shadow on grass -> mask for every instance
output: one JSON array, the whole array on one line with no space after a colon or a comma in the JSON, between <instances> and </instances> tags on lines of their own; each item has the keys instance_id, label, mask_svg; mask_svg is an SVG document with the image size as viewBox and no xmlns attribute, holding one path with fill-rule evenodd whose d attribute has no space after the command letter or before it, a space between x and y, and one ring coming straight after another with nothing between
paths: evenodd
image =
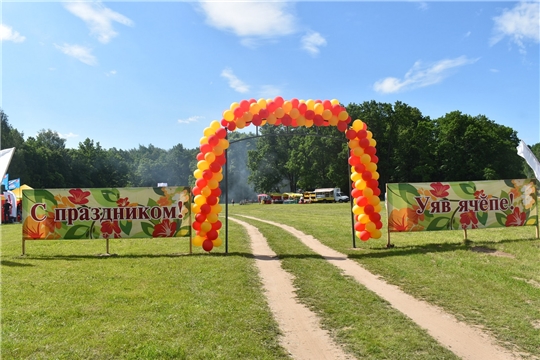
<instances>
[{"instance_id":1,"label":"shadow on grass","mask_svg":"<svg viewBox=\"0 0 540 360\"><path fill-rule=\"evenodd\" d=\"M1 260L0 263L0 265L4 266L15 267L22 267L35 266L35 265L23 263L21 263L5 260Z\"/></svg>"}]
</instances>

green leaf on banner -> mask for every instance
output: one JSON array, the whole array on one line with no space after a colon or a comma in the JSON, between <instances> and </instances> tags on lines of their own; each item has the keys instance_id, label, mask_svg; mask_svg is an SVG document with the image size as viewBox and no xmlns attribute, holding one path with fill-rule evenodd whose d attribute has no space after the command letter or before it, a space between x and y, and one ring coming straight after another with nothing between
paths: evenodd
<instances>
[{"instance_id":1,"label":"green leaf on banner","mask_svg":"<svg viewBox=\"0 0 540 360\"><path fill-rule=\"evenodd\" d=\"M497 212L495 214L497 221L501 226L505 227L506 225L507 215L503 213Z\"/></svg>"},{"instance_id":2,"label":"green leaf on banner","mask_svg":"<svg viewBox=\"0 0 540 360\"><path fill-rule=\"evenodd\" d=\"M164 196L165 194L162 189L163 188L158 187L154 187L153 189L155 193L161 196Z\"/></svg>"},{"instance_id":3,"label":"green leaf on banner","mask_svg":"<svg viewBox=\"0 0 540 360\"><path fill-rule=\"evenodd\" d=\"M116 203L116 201L120 198L120 194L118 190L119 189L104 189L101 191L105 200Z\"/></svg>"},{"instance_id":4,"label":"green leaf on banner","mask_svg":"<svg viewBox=\"0 0 540 360\"><path fill-rule=\"evenodd\" d=\"M132 221L124 220L126 221L119 221L119 225L121 229L125 234L129 235L132 229L133 225Z\"/></svg>"},{"instance_id":5,"label":"green leaf on banner","mask_svg":"<svg viewBox=\"0 0 540 360\"><path fill-rule=\"evenodd\" d=\"M427 231L442 230L448 230L450 225L449 222L450 218L446 217L437 217L432 221L430 222L426 229Z\"/></svg>"},{"instance_id":6,"label":"green leaf on banner","mask_svg":"<svg viewBox=\"0 0 540 360\"><path fill-rule=\"evenodd\" d=\"M470 196L474 196L474 194L476 191L476 184L473 182L468 182L464 183L458 183L459 187L452 186L456 194L457 195L461 198L466 198Z\"/></svg>"},{"instance_id":7,"label":"green leaf on banner","mask_svg":"<svg viewBox=\"0 0 540 360\"><path fill-rule=\"evenodd\" d=\"M71 227L70 227L63 237L65 239L82 239L89 238L88 235L89 226L81 225L75 225Z\"/></svg>"},{"instance_id":8,"label":"green leaf on banner","mask_svg":"<svg viewBox=\"0 0 540 360\"><path fill-rule=\"evenodd\" d=\"M154 226L152 223L142 222L141 225L141 227L145 234L149 236L149 237L153 237Z\"/></svg>"},{"instance_id":9,"label":"green leaf on banner","mask_svg":"<svg viewBox=\"0 0 540 360\"><path fill-rule=\"evenodd\" d=\"M486 212L478 212L477 214L477 218L480 223L485 226L488 218L488 213Z\"/></svg>"}]
</instances>

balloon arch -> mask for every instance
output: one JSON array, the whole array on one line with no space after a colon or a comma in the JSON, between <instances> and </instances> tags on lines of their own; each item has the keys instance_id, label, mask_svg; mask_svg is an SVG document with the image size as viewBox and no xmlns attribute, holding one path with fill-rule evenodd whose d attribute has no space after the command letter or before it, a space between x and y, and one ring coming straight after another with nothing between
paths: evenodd
<instances>
[{"instance_id":1,"label":"balloon arch","mask_svg":"<svg viewBox=\"0 0 540 360\"><path fill-rule=\"evenodd\" d=\"M353 199L352 207L355 235L363 241L380 238L382 225L380 213L381 209L377 167L376 142L365 123L358 119L353 122L346 110L337 100L305 100L292 99L288 101L279 96L274 99L243 100L239 103L234 103L224 112L222 122L214 121L204 131L204 135L200 140L200 152L197 156L197 168L194 172L196 183L192 190L194 196L192 208L192 213L196 216L192 225L197 234L192 240L193 246L202 246L204 250L209 252L215 247L220 247L223 241L219 235L222 224L218 217L222 209L219 200L221 193L219 185L223 177L222 167L226 164L226 152L229 145L227 133L250 125L261 126L267 124L276 126L280 125L296 127L327 126L336 126L339 131L343 132L348 140L350 172L352 187L351 195Z\"/></svg>"}]
</instances>

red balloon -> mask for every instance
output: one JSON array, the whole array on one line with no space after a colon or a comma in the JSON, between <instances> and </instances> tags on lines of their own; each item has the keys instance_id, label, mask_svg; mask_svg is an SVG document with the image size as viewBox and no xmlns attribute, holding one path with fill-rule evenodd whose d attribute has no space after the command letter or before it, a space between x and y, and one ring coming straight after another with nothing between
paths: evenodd
<instances>
[{"instance_id":1,"label":"red balloon","mask_svg":"<svg viewBox=\"0 0 540 360\"><path fill-rule=\"evenodd\" d=\"M234 131L236 128L236 124L235 122L232 122L228 123L227 127L229 131Z\"/></svg>"},{"instance_id":2,"label":"red balloon","mask_svg":"<svg viewBox=\"0 0 540 360\"><path fill-rule=\"evenodd\" d=\"M319 100L315 100L315 103L322 103L322 101L318 99Z\"/></svg>"},{"instance_id":3,"label":"red balloon","mask_svg":"<svg viewBox=\"0 0 540 360\"><path fill-rule=\"evenodd\" d=\"M359 139L366 138L367 136L367 131L365 130L359 130L358 132L357 130L357 135Z\"/></svg>"},{"instance_id":4,"label":"red balloon","mask_svg":"<svg viewBox=\"0 0 540 360\"><path fill-rule=\"evenodd\" d=\"M201 191L201 188L200 188L196 186L192 189L193 196L194 195L200 195Z\"/></svg>"},{"instance_id":5,"label":"red balloon","mask_svg":"<svg viewBox=\"0 0 540 360\"><path fill-rule=\"evenodd\" d=\"M203 178L199 179L197 179L195 184L197 184L195 185L201 189L204 188L207 184L207 180Z\"/></svg>"},{"instance_id":6,"label":"red balloon","mask_svg":"<svg viewBox=\"0 0 540 360\"><path fill-rule=\"evenodd\" d=\"M259 114L254 114L252 118L252 124L256 126L260 126L261 125L263 120Z\"/></svg>"},{"instance_id":7,"label":"red balloon","mask_svg":"<svg viewBox=\"0 0 540 360\"><path fill-rule=\"evenodd\" d=\"M303 103L301 103L298 105L298 109L301 115L305 115L307 110L307 104Z\"/></svg>"},{"instance_id":8,"label":"red balloon","mask_svg":"<svg viewBox=\"0 0 540 360\"><path fill-rule=\"evenodd\" d=\"M379 160L377 156L375 155L370 155L371 157L371 162L376 163L374 164L378 163Z\"/></svg>"},{"instance_id":9,"label":"red balloon","mask_svg":"<svg viewBox=\"0 0 540 360\"><path fill-rule=\"evenodd\" d=\"M200 208L200 212L203 214L209 214L211 212L211 208L210 205L209 205L205 203L206 204L201 205Z\"/></svg>"},{"instance_id":10,"label":"red balloon","mask_svg":"<svg viewBox=\"0 0 540 360\"><path fill-rule=\"evenodd\" d=\"M355 130L351 129L348 129L346 133L346 137L350 140L352 140L356 138L357 136L357 132Z\"/></svg>"},{"instance_id":11,"label":"red balloon","mask_svg":"<svg viewBox=\"0 0 540 360\"><path fill-rule=\"evenodd\" d=\"M341 132L345 132L347 130L348 126L348 124L347 123L343 121L339 121L337 125L337 129Z\"/></svg>"},{"instance_id":12,"label":"red balloon","mask_svg":"<svg viewBox=\"0 0 540 360\"><path fill-rule=\"evenodd\" d=\"M380 221L379 221L375 223L376 227L376 229L380 229L379 230L383 227L383 223Z\"/></svg>"},{"instance_id":13,"label":"red balloon","mask_svg":"<svg viewBox=\"0 0 540 360\"><path fill-rule=\"evenodd\" d=\"M348 118L344 121L348 124L352 122L352 119L349 115Z\"/></svg>"},{"instance_id":14,"label":"red balloon","mask_svg":"<svg viewBox=\"0 0 540 360\"><path fill-rule=\"evenodd\" d=\"M368 187L372 189L374 189L378 187L378 181L374 179L371 179L366 182L367 186Z\"/></svg>"},{"instance_id":15,"label":"red balloon","mask_svg":"<svg viewBox=\"0 0 540 360\"><path fill-rule=\"evenodd\" d=\"M267 109L269 113L273 113L277 108L278 106L273 102L275 101L270 100L267 104L266 109Z\"/></svg>"},{"instance_id":16,"label":"red balloon","mask_svg":"<svg viewBox=\"0 0 540 360\"><path fill-rule=\"evenodd\" d=\"M206 235L207 235L207 239L210 240L215 240L218 236L218 234L216 230L210 229L212 230L208 231Z\"/></svg>"},{"instance_id":17,"label":"red balloon","mask_svg":"<svg viewBox=\"0 0 540 360\"><path fill-rule=\"evenodd\" d=\"M237 107L234 111L234 115L236 118L240 118L243 114L244 113L244 109L241 108L243 107Z\"/></svg>"},{"instance_id":18,"label":"red balloon","mask_svg":"<svg viewBox=\"0 0 540 360\"><path fill-rule=\"evenodd\" d=\"M355 173L356 172L360 174L364 174L363 173L365 170L365 165L361 163L358 163L360 164L354 166Z\"/></svg>"},{"instance_id":19,"label":"red balloon","mask_svg":"<svg viewBox=\"0 0 540 360\"><path fill-rule=\"evenodd\" d=\"M222 126L226 126L230 123L226 120L224 119L222 119L220 123L221 123Z\"/></svg>"},{"instance_id":20,"label":"red balloon","mask_svg":"<svg viewBox=\"0 0 540 360\"><path fill-rule=\"evenodd\" d=\"M333 115L338 116L341 111L342 111L342 107L338 104L332 106L332 111Z\"/></svg>"},{"instance_id":21,"label":"red balloon","mask_svg":"<svg viewBox=\"0 0 540 360\"><path fill-rule=\"evenodd\" d=\"M366 181L372 179L372 173L369 171L365 171L363 172L362 173L362 179Z\"/></svg>"},{"instance_id":22,"label":"red balloon","mask_svg":"<svg viewBox=\"0 0 540 360\"><path fill-rule=\"evenodd\" d=\"M212 206L217 204L218 202L218 198L215 196L209 195L211 196L208 196L206 200L207 204Z\"/></svg>"},{"instance_id":23,"label":"red balloon","mask_svg":"<svg viewBox=\"0 0 540 360\"><path fill-rule=\"evenodd\" d=\"M356 199L356 204L359 206L366 206L368 203L368 198L363 196L361 196Z\"/></svg>"},{"instance_id":24,"label":"red balloon","mask_svg":"<svg viewBox=\"0 0 540 360\"><path fill-rule=\"evenodd\" d=\"M377 187L378 188L373 189L373 193L375 196L379 196L381 194L381 190Z\"/></svg>"},{"instance_id":25,"label":"red balloon","mask_svg":"<svg viewBox=\"0 0 540 360\"><path fill-rule=\"evenodd\" d=\"M203 242L202 246L205 251L210 252L213 248L213 243L212 241L208 239Z\"/></svg>"},{"instance_id":26,"label":"red balloon","mask_svg":"<svg viewBox=\"0 0 540 360\"><path fill-rule=\"evenodd\" d=\"M203 223L206 219L206 215L201 213L197 213L199 214L195 215L195 221L199 223Z\"/></svg>"},{"instance_id":27,"label":"red balloon","mask_svg":"<svg viewBox=\"0 0 540 360\"><path fill-rule=\"evenodd\" d=\"M357 198L360 196L362 196L363 191L355 188L351 191L351 193L352 197L356 199Z\"/></svg>"},{"instance_id":28,"label":"red balloon","mask_svg":"<svg viewBox=\"0 0 540 360\"><path fill-rule=\"evenodd\" d=\"M202 174L203 178L207 180L211 180L213 176L213 174L212 170L208 169L207 169L202 172Z\"/></svg>"},{"instance_id":29,"label":"red balloon","mask_svg":"<svg viewBox=\"0 0 540 360\"><path fill-rule=\"evenodd\" d=\"M296 98L292 98L290 102L291 102L293 108L298 108L299 104L299 100Z\"/></svg>"},{"instance_id":30,"label":"red balloon","mask_svg":"<svg viewBox=\"0 0 540 360\"><path fill-rule=\"evenodd\" d=\"M264 109L260 109L259 114L259 115L261 118L262 119L266 119L268 117L269 113L269 111L267 109L263 108Z\"/></svg>"},{"instance_id":31,"label":"red balloon","mask_svg":"<svg viewBox=\"0 0 540 360\"><path fill-rule=\"evenodd\" d=\"M215 230L219 230L222 226L222 222L219 220L215 221L217 222L212 223L212 229Z\"/></svg>"},{"instance_id":32,"label":"red balloon","mask_svg":"<svg viewBox=\"0 0 540 360\"><path fill-rule=\"evenodd\" d=\"M214 161L210 164L209 169L210 170L214 173L216 173L220 171L221 170L221 166Z\"/></svg>"},{"instance_id":33,"label":"red balloon","mask_svg":"<svg viewBox=\"0 0 540 360\"><path fill-rule=\"evenodd\" d=\"M207 143L208 144L204 144L200 146L201 151L204 155L205 154L212 151L213 148L212 145L211 145Z\"/></svg>"},{"instance_id":34,"label":"red balloon","mask_svg":"<svg viewBox=\"0 0 540 360\"><path fill-rule=\"evenodd\" d=\"M199 161L206 159L204 158L204 154L201 152L197 154L196 159Z\"/></svg>"},{"instance_id":35,"label":"red balloon","mask_svg":"<svg viewBox=\"0 0 540 360\"><path fill-rule=\"evenodd\" d=\"M215 156L215 158L214 162L222 166L226 163L226 160L224 152L223 154L219 155L220 156Z\"/></svg>"},{"instance_id":36,"label":"red balloon","mask_svg":"<svg viewBox=\"0 0 540 360\"><path fill-rule=\"evenodd\" d=\"M286 126L290 126L292 123L292 119L289 114L284 114L281 120L283 125Z\"/></svg>"},{"instance_id":37,"label":"red balloon","mask_svg":"<svg viewBox=\"0 0 540 360\"><path fill-rule=\"evenodd\" d=\"M370 214L369 213L369 217L372 222L376 223L380 221L381 219L381 215L378 213L374 212Z\"/></svg>"},{"instance_id":38,"label":"red balloon","mask_svg":"<svg viewBox=\"0 0 540 360\"><path fill-rule=\"evenodd\" d=\"M216 188L211 190L211 196L219 197L220 196L222 192L220 188L218 187Z\"/></svg>"},{"instance_id":39,"label":"red balloon","mask_svg":"<svg viewBox=\"0 0 540 360\"><path fill-rule=\"evenodd\" d=\"M243 112L249 111L250 107L250 105L249 101L245 100L242 100L240 103L240 107L243 111L242 112L243 115Z\"/></svg>"},{"instance_id":40,"label":"red balloon","mask_svg":"<svg viewBox=\"0 0 540 360\"><path fill-rule=\"evenodd\" d=\"M276 102L277 107L281 107L283 105L284 101L284 100L281 96L277 96L274 100L275 104Z\"/></svg>"},{"instance_id":41,"label":"red balloon","mask_svg":"<svg viewBox=\"0 0 540 360\"><path fill-rule=\"evenodd\" d=\"M357 166L361 164L361 161L359 157L352 155L349 158L349 164L352 166Z\"/></svg>"},{"instance_id":42,"label":"red balloon","mask_svg":"<svg viewBox=\"0 0 540 360\"><path fill-rule=\"evenodd\" d=\"M218 128L220 129L216 130L216 136L220 139L224 139L227 135L227 130L224 128Z\"/></svg>"},{"instance_id":43,"label":"red balloon","mask_svg":"<svg viewBox=\"0 0 540 360\"><path fill-rule=\"evenodd\" d=\"M359 146L364 149L368 147L369 145L369 139L365 138L361 138L359 141Z\"/></svg>"},{"instance_id":44,"label":"red balloon","mask_svg":"<svg viewBox=\"0 0 540 360\"><path fill-rule=\"evenodd\" d=\"M376 151L376 148L372 146L369 146L364 149L364 152L369 155L375 155Z\"/></svg>"},{"instance_id":45,"label":"red balloon","mask_svg":"<svg viewBox=\"0 0 540 360\"><path fill-rule=\"evenodd\" d=\"M358 222L356 222L354 226L355 230L357 231L361 231L365 230L365 224Z\"/></svg>"},{"instance_id":46,"label":"red balloon","mask_svg":"<svg viewBox=\"0 0 540 360\"><path fill-rule=\"evenodd\" d=\"M366 215L370 215L374 213L374 206L369 204L365 206L364 211ZM371 217L370 218L371 220Z\"/></svg>"},{"instance_id":47,"label":"red balloon","mask_svg":"<svg viewBox=\"0 0 540 360\"><path fill-rule=\"evenodd\" d=\"M315 112L312 110L306 110L304 116L305 118L309 120L313 120L315 116Z\"/></svg>"},{"instance_id":48,"label":"red balloon","mask_svg":"<svg viewBox=\"0 0 540 360\"><path fill-rule=\"evenodd\" d=\"M258 101L256 99L252 98L248 100L250 104L256 103Z\"/></svg>"},{"instance_id":49,"label":"red balloon","mask_svg":"<svg viewBox=\"0 0 540 360\"><path fill-rule=\"evenodd\" d=\"M315 114L313 121L316 126L322 126L324 124L324 120L322 116L318 114L316 116Z\"/></svg>"},{"instance_id":50,"label":"red balloon","mask_svg":"<svg viewBox=\"0 0 540 360\"><path fill-rule=\"evenodd\" d=\"M332 109L332 105L330 100L324 100L322 103L324 107L324 109L332 110L330 109Z\"/></svg>"},{"instance_id":51,"label":"red balloon","mask_svg":"<svg viewBox=\"0 0 540 360\"><path fill-rule=\"evenodd\" d=\"M193 222L192 225L193 229L197 231L200 231L200 227L201 223L199 222Z\"/></svg>"},{"instance_id":52,"label":"red balloon","mask_svg":"<svg viewBox=\"0 0 540 360\"><path fill-rule=\"evenodd\" d=\"M364 230L360 232L360 239L363 241L365 241L369 240L370 236L369 232L368 232Z\"/></svg>"}]
</instances>

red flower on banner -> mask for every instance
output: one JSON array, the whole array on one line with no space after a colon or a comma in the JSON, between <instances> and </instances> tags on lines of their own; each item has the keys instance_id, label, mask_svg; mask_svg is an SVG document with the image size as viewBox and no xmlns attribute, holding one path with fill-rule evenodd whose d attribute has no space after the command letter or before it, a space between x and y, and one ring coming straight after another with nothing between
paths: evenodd
<instances>
[{"instance_id":1,"label":"red flower on banner","mask_svg":"<svg viewBox=\"0 0 540 360\"><path fill-rule=\"evenodd\" d=\"M448 196L449 194L447 190L450 188L450 185L444 185L440 182L436 182L438 183L432 183L431 186L434 189L429 192L434 196L439 198L443 198Z\"/></svg>"},{"instance_id":2,"label":"red flower on banner","mask_svg":"<svg viewBox=\"0 0 540 360\"><path fill-rule=\"evenodd\" d=\"M68 199L74 204L80 204L80 205L88 203L89 200L86 198L92 194L88 191L83 191L83 190L79 188L80 189L73 189L69 190L69 193L73 196L69 196Z\"/></svg>"},{"instance_id":3,"label":"red flower on banner","mask_svg":"<svg viewBox=\"0 0 540 360\"><path fill-rule=\"evenodd\" d=\"M152 236L155 237L172 237L176 232L176 226L177 226L176 222L170 222L169 219L164 219L162 222L156 225L155 226Z\"/></svg>"},{"instance_id":4,"label":"red flower on banner","mask_svg":"<svg viewBox=\"0 0 540 360\"><path fill-rule=\"evenodd\" d=\"M103 235L104 238L109 238L112 236L115 238L120 238L121 229L120 228L118 224L118 221L111 221L107 220L101 222L101 231Z\"/></svg>"},{"instance_id":5,"label":"red flower on banner","mask_svg":"<svg viewBox=\"0 0 540 360\"><path fill-rule=\"evenodd\" d=\"M45 238L46 233L45 232L45 227L42 222L39 222L32 219L32 217L28 216L27 218L26 216L23 226L23 234L25 234L25 238L37 239L41 239Z\"/></svg>"},{"instance_id":6,"label":"red flower on banner","mask_svg":"<svg viewBox=\"0 0 540 360\"><path fill-rule=\"evenodd\" d=\"M507 217L505 224L506 227L515 226L522 226L524 225L526 220L526 216L525 212L521 212L519 207L515 207L513 213L509 214Z\"/></svg>"},{"instance_id":7,"label":"red flower on banner","mask_svg":"<svg viewBox=\"0 0 540 360\"><path fill-rule=\"evenodd\" d=\"M51 234L55 232L55 229L60 229L62 226L60 221L55 221L55 213L53 212L48 212L47 215L46 219L44 221L45 225Z\"/></svg>"},{"instance_id":8,"label":"red flower on banner","mask_svg":"<svg viewBox=\"0 0 540 360\"><path fill-rule=\"evenodd\" d=\"M125 198L119 198L116 202L118 207L125 207L129 206L130 203L127 197Z\"/></svg>"},{"instance_id":9,"label":"red flower on banner","mask_svg":"<svg viewBox=\"0 0 540 360\"><path fill-rule=\"evenodd\" d=\"M407 215L407 207L399 210L392 210L389 219L388 225L391 231L403 232L409 230L412 224L409 223L409 219Z\"/></svg>"},{"instance_id":10,"label":"red flower on banner","mask_svg":"<svg viewBox=\"0 0 540 360\"><path fill-rule=\"evenodd\" d=\"M478 227L478 220L476 216L476 213L471 210L472 211L465 212L460 215L460 222L463 229L467 229L470 224L472 229L477 229Z\"/></svg>"}]
</instances>

